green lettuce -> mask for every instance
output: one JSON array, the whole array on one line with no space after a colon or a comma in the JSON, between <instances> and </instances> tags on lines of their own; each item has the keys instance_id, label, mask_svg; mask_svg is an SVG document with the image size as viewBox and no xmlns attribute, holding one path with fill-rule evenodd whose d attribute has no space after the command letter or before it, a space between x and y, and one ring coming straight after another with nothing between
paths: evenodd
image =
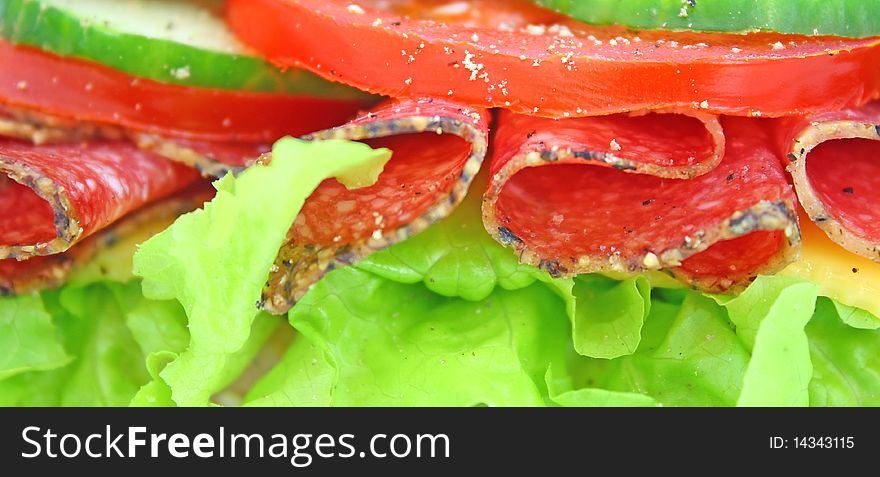
<instances>
[{"instance_id":1,"label":"green lettuce","mask_svg":"<svg viewBox=\"0 0 880 477\"><path fill-rule=\"evenodd\" d=\"M440 296L420 284L409 285L387 280L350 267L331 274L319 283L290 313L290 323L301 333L281 366L307 381L281 379L270 373L256 395L263 403L284 401L296 403L316 401L322 404L349 406L389 405L448 406L535 406L544 404L546 393L543 377L551 361L561 362L568 343L564 305L548 287L536 285L513 292L498 290L485 300L470 301ZM293 356L309 359L317 366L291 360Z\"/></svg>"},{"instance_id":2,"label":"green lettuce","mask_svg":"<svg viewBox=\"0 0 880 477\"><path fill-rule=\"evenodd\" d=\"M140 283L121 284L108 282L82 286L70 286L31 297L28 302L31 311L46 310L56 331L45 336L54 340L54 346L60 348L69 358L52 369L44 370L35 369L0 380L0 405L79 406L126 406L137 391L149 378L144 361L144 353L148 351L137 338L129 324L139 321L134 310L140 310L141 318L154 317L160 313L175 315L178 322L186 317L176 303L149 302L140 295ZM10 299L0 299L0 306L4 306ZM16 319L26 318L27 313L16 315ZM141 322L140 327L149 327L149 323ZM150 311L154 307L163 311Z\"/></svg>"},{"instance_id":3,"label":"green lettuce","mask_svg":"<svg viewBox=\"0 0 880 477\"><path fill-rule=\"evenodd\" d=\"M806 332L808 336L813 373L809 386L809 399L812 406L880 406L880 334L877 330L854 327L839 314L840 305L825 297L817 301L815 313L806 327Z\"/></svg>"},{"instance_id":4,"label":"green lettuce","mask_svg":"<svg viewBox=\"0 0 880 477\"><path fill-rule=\"evenodd\" d=\"M481 219L481 196L478 191L484 190L486 181L485 173L476 178L471 186L472 193L468 194L453 214L421 233L388 249L372 254L356 266L361 269L396 282L409 284L422 283L429 289L442 296L463 298L467 300L478 301L487 298L497 286L511 291L530 286L543 273L533 267L520 264L515 255L498 244L484 229Z\"/></svg>"},{"instance_id":5,"label":"green lettuce","mask_svg":"<svg viewBox=\"0 0 880 477\"><path fill-rule=\"evenodd\" d=\"M41 298L37 295L26 295L24 296L0 299L0 372L0 380L24 372L57 368L67 363L70 359L56 338L57 330L51 320L51 316L44 308Z\"/></svg>"},{"instance_id":6,"label":"green lettuce","mask_svg":"<svg viewBox=\"0 0 880 477\"><path fill-rule=\"evenodd\" d=\"M233 359L246 345L258 312L254 304L259 300L265 280L290 227L306 199L323 180L336 177L349 187L373 184L392 153L386 149L374 150L365 144L341 141L308 142L285 137L274 145L271 164L249 168L238 177L228 175L215 183L216 197L202 209L180 217L171 227L142 244L134 258L134 273L143 278L144 295L159 300L178 299L186 311L190 336L187 348L179 353L162 355L157 358L168 362L157 374L169 389L174 403L184 406L208 404L213 394L228 384L228 371ZM157 390L165 388L159 384L149 387ZM168 402L154 395L158 402Z\"/></svg>"}]
</instances>

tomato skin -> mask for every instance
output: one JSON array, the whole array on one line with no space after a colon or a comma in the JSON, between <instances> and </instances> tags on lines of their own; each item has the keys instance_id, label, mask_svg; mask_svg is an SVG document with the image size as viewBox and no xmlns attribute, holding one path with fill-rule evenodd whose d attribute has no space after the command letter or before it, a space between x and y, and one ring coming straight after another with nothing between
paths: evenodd
<instances>
[{"instance_id":1,"label":"tomato skin","mask_svg":"<svg viewBox=\"0 0 880 477\"><path fill-rule=\"evenodd\" d=\"M270 143L285 135L297 136L343 123L366 104L361 100L339 100L196 88L162 83L133 77L93 62L61 57L28 47L14 46L0 40L0 103L75 120L120 126L127 129L192 139Z\"/></svg>"},{"instance_id":2,"label":"tomato skin","mask_svg":"<svg viewBox=\"0 0 880 477\"><path fill-rule=\"evenodd\" d=\"M226 19L238 36L278 65L304 67L320 75L376 93L399 97L437 96L476 106L506 108L515 112L553 118L599 115L628 111L697 108L711 113L771 117L808 114L862 104L880 95L880 38L858 40L759 33L747 35L659 32L632 32L620 27L594 27L574 22L518 0L475 0L469 8L482 10L482 23L471 18L444 23L431 16L430 0L393 2L394 13L369 7L376 2L359 2L359 9L349 9L350 2L337 0L229 0ZM499 29L486 25L493 18L519 19L513 28ZM566 34L527 34L529 28L545 31L553 24L565 26ZM402 16L407 4L419 17Z\"/></svg>"}]
</instances>

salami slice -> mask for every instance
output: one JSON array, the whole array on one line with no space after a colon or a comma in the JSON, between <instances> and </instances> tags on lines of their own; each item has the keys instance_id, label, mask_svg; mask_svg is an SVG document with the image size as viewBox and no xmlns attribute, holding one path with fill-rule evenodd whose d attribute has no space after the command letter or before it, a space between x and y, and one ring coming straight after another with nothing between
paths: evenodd
<instances>
[{"instance_id":1,"label":"salami slice","mask_svg":"<svg viewBox=\"0 0 880 477\"><path fill-rule=\"evenodd\" d=\"M651 113L636 115L612 115L559 121L501 111L499 115L499 132L495 140L495 158L492 163L492 174L496 173L516 156L524 156L524 160L531 164L539 164L544 162L581 164L585 162L612 167L619 170L644 173L661 177L688 178L703 174L715 168L724 156L725 137L717 116L695 112L672 114Z\"/></svg>"},{"instance_id":2,"label":"salami slice","mask_svg":"<svg viewBox=\"0 0 880 477\"><path fill-rule=\"evenodd\" d=\"M423 230L433 223L447 216L463 199L486 154L488 138L488 113L435 99L394 101L384 104L343 126L309 135L307 139L343 139L363 141L374 147L387 147L393 151L393 156L374 186L350 191L334 180L323 182L305 204L288 235L289 241L281 250L265 287L261 307L273 313L284 313L323 275L336 267L353 264L372 252L387 247Z\"/></svg>"},{"instance_id":3,"label":"salami slice","mask_svg":"<svg viewBox=\"0 0 880 477\"><path fill-rule=\"evenodd\" d=\"M799 200L810 218L835 242L852 252L880 262L880 212L877 205L880 201L880 102L873 102L860 109L820 114L810 118L791 120L779 120L784 156L793 179Z\"/></svg>"},{"instance_id":4,"label":"salami slice","mask_svg":"<svg viewBox=\"0 0 880 477\"><path fill-rule=\"evenodd\" d=\"M172 194L197 180L198 174L190 168L141 151L130 143L102 141L84 144L34 146L30 143L0 138L0 221L0 259L12 258L20 260L63 252L75 243L141 206Z\"/></svg>"},{"instance_id":5,"label":"salami slice","mask_svg":"<svg viewBox=\"0 0 880 477\"><path fill-rule=\"evenodd\" d=\"M683 122L700 122L690 117L622 117L597 125L593 118L560 121L555 128L551 122L532 130L533 122L502 115L498 124L489 187L483 203L484 226L499 242L514 249L521 260L559 276L605 271L630 272L665 269L702 290L719 292L744 285L759 273L774 273L796 256L800 241L794 193L774 152L769 134L757 119L722 118L726 142L724 159L708 172L690 179L671 179L688 174L662 172L663 166L686 172L688 162L705 169L706 154L718 154L712 144L714 123L707 122L707 128L683 128ZM580 145L571 141L570 129L586 130L577 135L591 140ZM627 162L613 162L609 168L603 159L610 151ZM643 121L653 121L653 127L637 126ZM671 145L666 142L671 135L679 138Z\"/></svg>"},{"instance_id":6,"label":"salami slice","mask_svg":"<svg viewBox=\"0 0 880 477\"><path fill-rule=\"evenodd\" d=\"M262 154L271 150L271 143L232 141L215 141L168 137L155 134L123 129L119 127L72 120L40 112L0 105L0 137L14 138L29 141L36 145L80 143L84 141L128 139L135 143L143 150L185 164L198 170L206 177L220 177L231 171L237 171L246 167Z\"/></svg>"},{"instance_id":7,"label":"salami slice","mask_svg":"<svg viewBox=\"0 0 880 477\"><path fill-rule=\"evenodd\" d=\"M169 226L179 215L194 210L212 197L214 190L207 182L199 181L174 195L138 209L76 244L63 253L33 257L27 260L19 261L11 258L0 260L0 296L22 294L54 287L65 283L70 276L87 264L100 252L107 249L130 247L145 240ZM127 256L131 255L130 249L120 252Z\"/></svg>"}]
</instances>

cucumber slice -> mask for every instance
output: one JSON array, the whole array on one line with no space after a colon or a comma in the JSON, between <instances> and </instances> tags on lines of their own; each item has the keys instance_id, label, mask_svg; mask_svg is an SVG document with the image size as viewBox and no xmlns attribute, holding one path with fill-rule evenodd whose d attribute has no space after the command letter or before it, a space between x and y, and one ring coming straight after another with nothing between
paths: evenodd
<instances>
[{"instance_id":1,"label":"cucumber slice","mask_svg":"<svg viewBox=\"0 0 880 477\"><path fill-rule=\"evenodd\" d=\"M808 35L828 35L848 37L861 37L880 36L880 0L535 0L536 2L585 22L597 24L622 24L633 28L730 32L768 31Z\"/></svg>"},{"instance_id":2,"label":"cucumber slice","mask_svg":"<svg viewBox=\"0 0 880 477\"><path fill-rule=\"evenodd\" d=\"M212 0L0 0L0 37L12 43L33 46L59 55L95 61L131 75L163 82L198 87L346 99L369 98L367 94L343 85L327 81L303 70L292 69L284 72L255 55L236 39L226 26L223 17L223 2Z\"/></svg>"}]
</instances>

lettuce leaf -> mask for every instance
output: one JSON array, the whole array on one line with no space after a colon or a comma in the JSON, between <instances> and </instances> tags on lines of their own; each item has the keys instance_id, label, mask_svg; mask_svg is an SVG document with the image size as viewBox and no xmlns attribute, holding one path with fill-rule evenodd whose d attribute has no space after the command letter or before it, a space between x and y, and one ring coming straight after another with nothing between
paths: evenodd
<instances>
[{"instance_id":1,"label":"lettuce leaf","mask_svg":"<svg viewBox=\"0 0 880 477\"><path fill-rule=\"evenodd\" d=\"M808 386L812 376L812 368L807 337L804 328L812 316L819 289L816 285L787 277L759 277L746 291L726 304L731 320L737 327L737 333L752 354L744 379L743 387L737 404L741 406L805 406L809 404Z\"/></svg>"},{"instance_id":2,"label":"lettuce leaf","mask_svg":"<svg viewBox=\"0 0 880 477\"><path fill-rule=\"evenodd\" d=\"M572 323L572 337L575 348L579 354L590 357L611 359L633 354L639 346L643 324L650 311L650 285L644 277L629 278L622 281L617 281L598 275L584 275L575 278L570 299L574 304L574 313L569 313Z\"/></svg>"},{"instance_id":3,"label":"lettuce leaf","mask_svg":"<svg viewBox=\"0 0 880 477\"><path fill-rule=\"evenodd\" d=\"M869 312L865 310L840 303L836 301L832 301L840 320L851 327L859 329L874 330L880 328L880 319Z\"/></svg>"},{"instance_id":4,"label":"lettuce leaf","mask_svg":"<svg viewBox=\"0 0 880 477\"><path fill-rule=\"evenodd\" d=\"M555 374L552 365L547 372L545 379L551 402L563 407L654 407L660 405L655 399L644 394L614 391L592 387L585 387L574 389L573 381L569 375L559 377Z\"/></svg>"},{"instance_id":5,"label":"lettuce leaf","mask_svg":"<svg viewBox=\"0 0 880 477\"><path fill-rule=\"evenodd\" d=\"M460 297L467 300L478 301L487 298L497 286L511 291L530 286L542 272L533 267L520 264L515 255L498 244L484 229L481 219L481 192L485 188L486 174L482 173L475 178L469 190L477 192L469 194L450 216L421 233L388 249L372 254L356 266L361 269L391 280L407 284L422 283L430 290L445 297Z\"/></svg>"},{"instance_id":6,"label":"lettuce leaf","mask_svg":"<svg viewBox=\"0 0 880 477\"><path fill-rule=\"evenodd\" d=\"M56 368L64 365L71 360L55 337L57 331L43 305L42 300L38 295L28 295L24 296L0 298L0 371L0 380L27 371L44 370Z\"/></svg>"},{"instance_id":7,"label":"lettuce leaf","mask_svg":"<svg viewBox=\"0 0 880 477\"><path fill-rule=\"evenodd\" d=\"M572 365L576 389L582 387L595 387L620 392L646 394L665 406L731 406L735 404L740 392L742 379L750 357L747 351L737 337L724 309L711 300L695 292L687 292L680 303L664 301L660 296L652 302L650 312L642 330L642 341L634 354L611 360L577 358Z\"/></svg>"},{"instance_id":8,"label":"lettuce leaf","mask_svg":"<svg viewBox=\"0 0 880 477\"><path fill-rule=\"evenodd\" d=\"M809 398L811 406L880 406L880 330L854 327L839 314L839 304L823 297L818 300L815 313L806 328L809 343L813 374L809 386Z\"/></svg>"},{"instance_id":9,"label":"lettuce leaf","mask_svg":"<svg viewBox=\"0 0 880 477\"><path fill-rule=\"evenodd\" d=\"M274 145L271 164L249 168L238 177L228 175L215 183L218 193L204 208L180 217L171 227L142 244L134 258L134 272L143 278L144 295L159 300L178 299L186 311L190 335L187 348L175 356L166 354L163 359L170 360L158 374L170 389L173 401L180 406L203 405L228 382L228 370L233 357L245 347L258 312L255 304L259 299L264 282L290 227L306 199L323 180L335 177L350 187L373 184L392 153L386 149L374 150L365 144L342 141L308 142L285 137Z\"/></svg>"},{"instance_id":10,"label":"lettuce leaf","mask_svg":"<svg viewBox=\"0 0 880 477\"><path fill-rule=\"evenodd\" d=\"M541 285L535 285L513 292L498 289L484 300L476 302L439 296L420 284L410 285L393 282L354 268L333 271L290 312L290 322L301 334L278 369L268 375L254 388L260 390L252 404L289 403L316 403L343 406L543 406L547 394L544 375L552 362L562 363L568 344L568 327L563 304L552 291ZM280 379L285 370L291 371L294 379Z\"/></svg>"},{"instance_id":11,"label":"lettuce leaf","mask_svg":"<svg viewBox=\"0 0 880 477\"><path fill-rule=\"evenodd\" d=\"M35 309L43 308L49 312L57 331L51 335L71 358L69 364L46 371L30 371L0 380L0 405L77 406L126 406L139 387L149 379L143 360L144 353L127 324L127 311L130 306L140 309L154 305L183 317L180 307L172 303L141 303L139 282L127 284L108 283L85 286L68 286L60 290L43 293L32 302Z\"/></svg>"}]
</instances>

